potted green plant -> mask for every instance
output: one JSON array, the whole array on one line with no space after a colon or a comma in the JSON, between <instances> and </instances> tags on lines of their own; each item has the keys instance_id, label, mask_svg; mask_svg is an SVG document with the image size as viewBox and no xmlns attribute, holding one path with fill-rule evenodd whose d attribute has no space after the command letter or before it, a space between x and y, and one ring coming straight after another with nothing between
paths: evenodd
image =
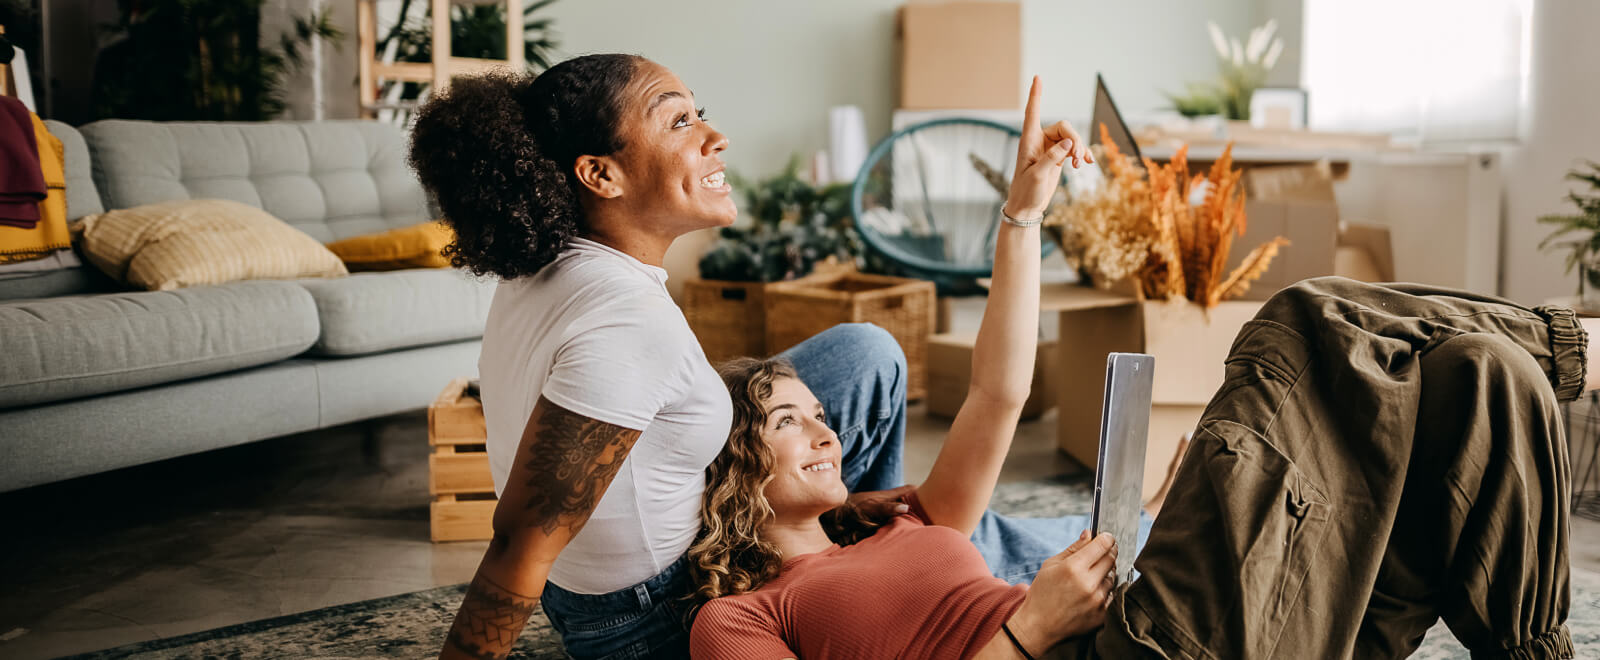
<instances>
[{"instance_id":1,"label":"potted green plant","mask_svg":"<svg viewBox=\"0 0 1600 660\"><path fill-rule=\"evenodd\" d=\"M1249 107L1254 91L1263 85L1284 50L1284 41L1275 35L1276 21L1270 20L1265 24L1252 29L1246 41L1227 37L1216 23L1208 21L1207 28L1217 56L1220 76L1215 83L1190 83L1185 95L1166 94L1177 112L1189 118L1219 114L1230 120L1250 120Z\"/></svg>"},{"instance_id":2,"label":"potted green plant","mask_svg":"<svg viewBox=\"0 0 1600 660\"><path fill-rule=\"evenodd\" d=\"M290 30L278 35L261 34L261 13L266 0L120 0L118 23L104 27L115 41L101 50L95 64L93 93L96 117L172 121L260 121L275 118L285 109L285 86L288 74L302 66L302 50L316 35L337 43L344 35L331 21L329 10L294 17Z\"/></svg>"},{"instance_id":3,"label":"potted green plant","mask_svg":"<svg viewBox=\"0 0 1600 660\"><path fill-rule=\"evenodd\" d=\"M784 170L772 177L756 182L750 182L736 175L729 175L730 183L745 194L744 212L752 220L748 226L722 228L719 241L699 261L701 279L744 282L773 282L803 277L812 271L817 263L830 259L856 266L863 248L852 227L849 203L849 184L815 185L799 177L799 158L792 158Z\"/></svg>"},{"instance_id":4,"label":"potted green plant","mask_svg":"<svg viewBox=\"0 0 1600 660\"><path fill-rule=\"evenodd\" d=\"M730 172L727 180L744 195L743 214L749 222L720 230L720 238L699 261L701 279L685 283L682 300L685 316L712 362L738 356L766 355L765 294L767 284L806 277L822 263L832 262L859 268L863 247L853 228L849 204L850 184L818 186L799 176L800 160L795 156L779 174L753 183Z\"/></svg>"},{"instance_id":5,"label":"potted green plant","mask_svg":"<svg viewBox=\"0 0 1600 660\"><path fill-rule=\"evenodd\" d=\"M1574 191L1568 193L1567 197L1579 211L1574 214L1552 214L1538 218L1538 222L1554 226L1554 230L1539 244L1540 250L1566 250L1565 272L1569 274L1575 269L1579 271L1577 295L1581 306L1588 309L1600 309L1600 194L1584 195ZM1590 191L1600 191L1600 163L1587 161L1587 171L1581 168L1567 172L1566 179L1589 184Z\"/></svg>"}]
</instances>

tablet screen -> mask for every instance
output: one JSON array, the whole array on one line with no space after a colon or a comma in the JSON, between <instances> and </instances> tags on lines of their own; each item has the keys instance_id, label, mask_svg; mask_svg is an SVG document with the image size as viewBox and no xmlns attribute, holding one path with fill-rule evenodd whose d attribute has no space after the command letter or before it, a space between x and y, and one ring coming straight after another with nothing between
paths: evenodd
<instances>
[{"instance_id":1,"label":"tablet screen","mask_svg":"<svg viewBox=\"0 0 1600 660\"><path fill-rule=\"evenodd\" d=\"M1154 357L1144 354L1112 353L1108 356L1092 515L1092 534L1111 533L1121 547L1116 568L1116 583L1130 580L1136 552L1132 551L1138 532L1147 437L1153 385Z\"/></svg>"}]
</instances>

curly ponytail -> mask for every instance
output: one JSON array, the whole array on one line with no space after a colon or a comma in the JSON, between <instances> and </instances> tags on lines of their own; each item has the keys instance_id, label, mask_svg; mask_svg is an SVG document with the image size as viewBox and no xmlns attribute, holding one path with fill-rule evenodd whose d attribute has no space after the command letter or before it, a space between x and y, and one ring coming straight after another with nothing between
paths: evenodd
<instances>
[{"instance_id":1,"label":"curly ponytail","mask_svg":"<svg viewBox=\"0 0 1600 660\"><path fill-rule=\"evenodd\" d=\"M535 273L553 260L584 228L579 188L572 166L583 155L608 156L624 146L618 131L625 99L621 96L643 58L634 55L602 54L565 60L534 78L506 73L457 78L446 91L420 107L412 134L409 162L438 204L456 238L443 252L456 267L507 280Z\"/></svg>"}]
</instances>

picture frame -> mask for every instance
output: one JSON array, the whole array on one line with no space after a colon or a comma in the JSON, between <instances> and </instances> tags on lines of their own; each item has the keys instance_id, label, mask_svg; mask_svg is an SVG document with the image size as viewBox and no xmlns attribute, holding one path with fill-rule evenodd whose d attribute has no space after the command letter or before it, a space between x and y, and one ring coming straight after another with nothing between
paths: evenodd
<instances>
[{"instance_id":1,"label":"picture frame","mask_svg":"<svg viewBox=\"0 0 1600 660\"><path fill-rule=\"evenodd\" d=\"M1305 89L1290 87L1262 87L1256 89L1252 95L1250 103L1250 124L1256 128L1290 130L1304 130L1307 126L1308 93Z\"/></svg>"}]
</instances>

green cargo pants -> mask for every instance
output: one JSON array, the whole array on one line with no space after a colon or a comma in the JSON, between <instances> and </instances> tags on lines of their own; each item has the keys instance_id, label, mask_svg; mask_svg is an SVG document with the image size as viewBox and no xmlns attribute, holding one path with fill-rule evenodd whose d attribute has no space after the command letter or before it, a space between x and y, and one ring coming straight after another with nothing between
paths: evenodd
<instances>
[{"instance_id":1,"label":"green cargo pants","mask_svg":"<svg viewBox=\"0 0 1600 660\"><path fill-rule=\"evenodd\" d=\"M1496 299L1411 285L1374 286L1334 277L1304 281L1275 295L1237 337L1226 363L1225 383L1209 404L1136 567L1143 576L1114 593L1104 628L1091 640L1078 640L1070 654L1117 658L1394 658L1408 656L1439 617L1476 658L1569 658L1573 649L1564 623L1569 609L1568 522L1568 458L1557 401L1575 399L1584 385L1587 337L1568 309L1530 310Z\"/></svg>"}]
</instances>

